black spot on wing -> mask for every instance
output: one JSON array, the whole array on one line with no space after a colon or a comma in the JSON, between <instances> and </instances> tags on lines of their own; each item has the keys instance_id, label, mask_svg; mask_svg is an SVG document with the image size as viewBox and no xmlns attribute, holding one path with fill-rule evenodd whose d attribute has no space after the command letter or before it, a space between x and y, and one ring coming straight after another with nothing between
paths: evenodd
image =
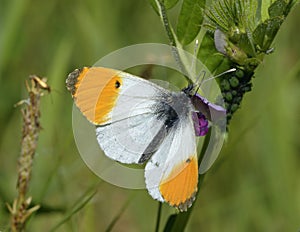
<instances>
[{"instance_id":1,"label":"black spot on wing","mask_svg":"<svg viewBox=\"0 0 300 232\"><path fill-rule=\"evenodd\" d=\"M121 85L121 83L117 80L115 83L115 88L118 89Z\"/></svg>"}]
</instances>

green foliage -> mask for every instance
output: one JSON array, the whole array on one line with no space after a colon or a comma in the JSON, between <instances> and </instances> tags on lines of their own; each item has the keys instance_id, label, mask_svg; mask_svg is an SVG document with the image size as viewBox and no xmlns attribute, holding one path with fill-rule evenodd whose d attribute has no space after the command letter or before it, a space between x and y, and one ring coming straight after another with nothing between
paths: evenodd
<instances>
[{"instance_id":1,"label":"green foliage","mask_svg":"<svg viewBox=\"0 0 300 232\"><path fill-rule=\"evenodd\" d=\"M262 1L256 1L252 0L244 1L223 0L213 2L206 12L207 18L205 26L214 33L207 33L206 35L214 44L211 42L211 47L206 49L205 55L200 49L198 56L201 60L214 60L214 62L210 61L209 69L214 72L217 67L219 69L218 73L227 69L228 65L242 71L244 74L239 85L229 85L233 88L228 89L228 85L224 84L226 81L221 81L222 85L220 85L226 104L228 123L234 113L239 107L246 92L251 90L251 79L257 66L262 62L266 54L273 50L271 47L273 41L280 27L291 8L295 2L282 0L278 0L268 5ZM224 55L223 60L228 60L224 66L219 64L218 59L214 58L216 53L215 45L218 51ZM222 78L226 80L231 75L224 75ZM207 38L203 42L210 40Z\"/></svg>"},{"instance_id":2,"label":"green foliage","mask_svg":"<svg viewBox=\"0 0 300 232\"><path fill-rule=\"evenodd\" d=\"M32 217L27 226L28 231L46 231L60 224L56 231L103 231L113 225L114 231L154 231L157 202L147 195L147 191L138 191L130 205L126 204L130 191L103 183L96 194L89 188L100 180L85 165L78 154L73 137L71 123L72 101L65 88L65 80L68 73L76 68L93 64L96 60L112 51L124 46L145 41L160 41L168 43L157 16L151 9L150 5L143 1L123 1L117 2L88 0L84 2L75 0L71 2L54 0L33 2L16 0L12 1L3 0L0 9L0 79L1 83L0 100L0 182L0 230L5 231L9 218L5 203L11 203L16 195L16 182L17 158L20 151L21 128L19 111L12 106L25 96L24 80L31 74L46 76L52 89L51 95L42 98L41 121L42 129L33 168L32 182L29 191L33 198L33 203L41 205L41 209ZM235 103L239 91L248 91L250 87L242 88L252 76L251 70L255 70L254 91L244 97L243 106L230 123L230 136L220 158L207 175L197 199L190 211L178 214L163 203L161 215L161 231L167 223L166 230L179 228L193 231L297 231L299 227L299 196L300 192L299 179L299 152L297 136L299 132L299 73L300 68L299 23L299 5L294 4L298 1L285 1L285 10L278 9L279 1L258 1L253 28L245 33L247 23L238 22L245 32L234 26L228 31L222 31L229 46L224 55L215 48L214 29L217 25L205 16L199 34L195 37L201 41L197 55L213 73L219 73L233 66L239 69L234 75L226 75L218 80L223 91L224 98L231 105L233 113L240 106ZM180 13L180 1L169 1L175 4L171 11L167 11L172 26L177 24ZM246 59L229 52L231 50L246 54ZM194 46L192 42L183 48L193 51ZM263 64L259 70L255 69L257 60L260 65L263 59ZM274 36L280 25L279 35L274 42ZM239 36L243 36L243 43L239 43ZM273 53L269 56L272 47L276 47ZM185 37L193 37L186 31ZM166 75L162 74L162 78L171 79ZM204 33L203 27L210 29ZM177 27L174 34L177 40ZM295 5L295 11L290 9ZM182 46L178 39L177 44Z\"/></svg>"},{"instance_id":3,"label":"green foliage","mask_svg":"<svg viewBox=\"0 0 300 232\"><path fill-rule=\"evenodd\" d=\"M167 10L172 8L177 4L179 0L164 0L161 2L163 2L165 7ZM156 0L149 0L150 3L153 8L156 12L158 15L159 13L159 11L157 5Z\"/></svg>"},{"instance_id":4,"label":"green foliage","mask_svg":"<svg viewBox=\"0 0 300 232\"><path fill-rule=\"evenodd\" d=\"M251 91L252 85L251 80L254 75L254 71L263 60L265 54L268 54L272 50L271 45L282 23L295 2L290 1L278 0L268 5L262 3L262 1L250 0L246 1L236 0L229 0L213 1L207 10L204 1L190 0L186 0L182 2L182 7L178 17L177 34L178 40L182 46L189 44L195 39L201 28L201 24L203 20L203 12L206 11L206 16L204 24L209 31L203 36L197 56L209 69L213 73L220 73L231 68L235 68L237 72L226 74L218 78L221 90L225 103L225 107L227 111L227 123L229 123L233 115L238 109L241 103L245 93ZM171 215L166 223L164 231L183 231L185 228L192 210L192 207L187 213L175 214ZM172 29L168 29L170 23L164 25L167 32L172 32ZM266 17L266 9L268 9L268 17ZM172 42L174 35L169 37ZM202 185L202 180L198 182Z\"/></svg>"},{"instance_id":5,"label":"green foliage","mask_svg":"<svg viewBox=\"0 0 300 232\"><path fill-rule=\"evenodd\" d=\"M224 59L224 56L216 50L214 40L212 36L211 36L208 31L203 38L199 49L198 51L197 58L201 60L206 67L213 73L220 73L230 68L228 59Z\"/></svg>"},{"instance_id":6,"label":"green foliage","mask_svg":"<svg viewBox=\"0 0 300 232\"><path fill-rule=\"evenodd\" d=\"M267 52L270 48L271 44L281 25L283 21L283 19L279 17L275 17L275 18L268 19L262 23L258 25L254 31L253 32L253 36L254 42L257 46L260 51Z\"/></svg>"},{"instance_id":7,"label":"green foliage","mask_svg":"<svg viewBox=\"0 0 300 232\"><path fill-rule=\"evenodd\" d=\"M219 1L213 1L212 5L208 8L206 14L209 21L207 26L214 30L218 28L223 31L227 31L231 33L231 37L238 37L240 33L245 33L249 30L253 29L257 20L257 9L258 1L254 0L241 1L227 0L223 0Z\"/></svg>"},{"instance_id":8,"label":"green foliage","mask_svg":"<svg viewBox=\"0 0 300 232\"><path fill-rule=\"evenodd\" d=\"M228 50L229 48L234 49L238 48L245 52L249 59L253 57L262 60L263 58L262 53L266 53L269 49L279 29L287 14L291 10L292 1L288 2L284 0L277 0L267 7L268 11L268 18L265 13L266 3L262 9L262 1L241 1L223 0L214 2L211 7L207 11L207 22L206 27L213 30L219 29L226 35ZM241 63L237 60L231 54L225 53L236 63Z\"/></svg>"},{"instance_id":9,"label":"green foliage","mask_svg":"<svg viewBox=\"0 0 300 232\"><path fill-rule=\"evenodd\" d=\"M64 224L69 220L77 213L87 205L92 199L97 192L97 191L94 190L94 186L92 190L90 190L90 189L79 198L77 202L74 203L70 210L68 210L64 218L51 229L50 231L57 231L58 228Z\"/></svg>"},{"instance_id":10,"label":"green foliage","mask_svg":"<svg viewBox=\"0 0 300 232\"><path fill-rule=\"evenodd\" d=\"M181 10L180 13L178 17L177 30L177 34L178 38L182 45L186 45L192 42L198 34L200 30L202 21L203 21L203 10L205 6L205 0L184 0L182 4Z\"/></svg>"}]
</instances>

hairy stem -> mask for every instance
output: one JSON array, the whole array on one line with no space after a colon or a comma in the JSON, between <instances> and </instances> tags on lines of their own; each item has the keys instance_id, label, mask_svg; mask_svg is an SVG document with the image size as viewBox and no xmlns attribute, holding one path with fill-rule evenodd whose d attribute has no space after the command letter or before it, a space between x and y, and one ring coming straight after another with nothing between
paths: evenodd
<instances>
[{"instance_id":1,"label":"hairy stem","mask_svg":"<svg viewBox=\"0 0 300 232\"><path fill-rule=\"evenodd\" d=\"M156 0L157 5L162 22L164 27L171 46L172 46L172 51L174 58L182 73L183 73L186 75L188 74L186 69L182 61L177 47L177 43L172 28L170 24L166 10L164 3L164 0ZM191 83L191 80L186 76L185 75L186 80L190 83Z\"/></svg>"},{"instance_id":2,"label":"hairy stem","mask_svg":"<svg viewBox=\"0 0 300 232\"><path fill-rule=\"evenodd\" d=\"M27 99L20 101L17 105L23 104L26 106L21 110L23 121L22 134L21 149L20 156L18 160L18 178L17 183L18 195L11 206L7 205L9 210L11 214L11 231L17 232L24 231L26 222L30 215L34 212L39 209L39 205L29 208L31 201L31 197L25 198L28 190L29 182L31 177L32 167L34 156L36 150L39 133L41 129L40 122L39 123L40 113L39 109L40 107L40 99L43 93L44 88L49 91L50 89L46 82L42 80L36 76L30 76L30 85L26 81L26 85L29 97Z\"/></svg>"}]
</instances>

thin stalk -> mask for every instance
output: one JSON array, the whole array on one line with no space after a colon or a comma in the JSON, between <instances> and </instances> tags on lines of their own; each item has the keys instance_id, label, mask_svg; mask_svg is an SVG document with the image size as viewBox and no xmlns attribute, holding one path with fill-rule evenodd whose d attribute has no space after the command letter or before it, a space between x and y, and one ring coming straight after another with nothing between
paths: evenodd
<instances>
[{"instance_id":1,"label":"thin stalk","mask_svg":"<svg viewBox=\"0 0 300 232\"><path fill-rule=\"evenodd\" d=\"M184 64L181 59L177 46L177 43L170 23L168 17L164 3L164 0L156 0L156 2L161 19L164 27L171 46L172 48L172 52L175 60L181 71L185 76L186 79L191 85L192 81L188 78L187 74L188 74L187 70L184 65Z\"/></svg>"},{"instance_id":2,"label":"thin stalk","mask_svg":"<svg viewBox=\"0 0 300 232\"><path fill-rule=\"evenodd\" d=\"M155 231L156 232L160 231L159 230L160 223L161 217L162 204L160 201L158 207L157 217Z\"/></svg>"},{"instance_id":3,"label":"thin stalk","mask_svg":"<svg viewBox=\"0 0 300 232\"><path fill-rule=\"evenodd\" d=\"M52 232L57 231L58 228L68 221L77 213L87 205L93 198L97 192L97 188L96 190L91 190L89 189L83 196L79 198L78 202L75 203L74 206L68 214L56 225L50 230L48 231ZM90 188L93 189L94 187Z\"/></svg>"},{"instance_id":4,"label":"thin stalk","mask_svg":"<svg viewBox=\"0 0 300 232\"><path fill-rule=\"evenodd\" d=\"M11 206L7 205L11 215L11 223L10 227L11 231L16 232L20 232L25 230L26 221L32 214L34 212L38 210L40 206L39 205L29 208L31 203L32 197L26 197L28 190L30 180L32 171L32 167L34 156L36 150L39 133L41 129L40 122L40 99L43 94L43 90L50 91L50 87L47 85L45 81L36 76L30 76L30 84L26 81L26 85L29 97L27 99L20 101L17 105L25 104L25 107L21 111L23 118L22 138L21 145L21 149L20 156L18 162L18 179L17 183L18 195Z\"/></svg>"},{"instance_id":5,"label":"thin stalk","mask_svg":"<svg viewBox=\"0 0 300 232\"><path fill-rule=\"evenodd\" d=\"M109 232L113 230L113 228L118 221L121 217L124 212L127 208L131 201L135 195L136 194L131 194L131 195L124 204L119 211L119 212L115 217L110 223L106 229L106 230L104 231Z\"/></svg>"}]
</instances>

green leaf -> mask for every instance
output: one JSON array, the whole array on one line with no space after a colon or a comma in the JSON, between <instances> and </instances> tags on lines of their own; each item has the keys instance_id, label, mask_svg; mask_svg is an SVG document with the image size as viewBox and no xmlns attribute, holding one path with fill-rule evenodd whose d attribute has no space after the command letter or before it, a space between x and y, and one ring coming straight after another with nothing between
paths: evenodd
<instances>
[{"instance_id":1,"label":"green leaf","mask_svg":"<svg viewBox=\"0 0 300 232\"><path fill-rule=\"evenodd\" d=\"M184 231L185 228L189 217L190 215L191 209L189 209L189 211L178 214L174 214L169 217L165 227L163 231L166 232L180 232Z\"/></svg>"},{"instance_id":2,"label":"green leaf","mask_svg":"<svg viewBox=\"0 0 300 232\"><path fill-rule=\"evenodd\" d=\"M290 0L288 4L284 13L286 17L288 15L292 7L297 3L299 3L299 0Z\"/></svg>"},{"instance_id":3,"label":"green leaf","mask_svg":"<svg viewBox=\"0 0 300 232\"><path fill-rule=\"evenodd\" d=\"M268 9L268 11L270 18L276 17L279 16L284 16L284 13L286 9L287 5L286 1L284 0L278 0L276 1L272 4L271 5Z\"/></svg>"},{"instance_id":4,"label":"green leaf","mask_svg":"<svg viewBox=\"0 0 300 232\"><path fill-rule=\"evenodd\" d=\"M258 25L254 31L253 34L254 43L258 45L259 45L260 48L262 48L264 44L265 36L266 29L267 25L266 23L262 23Z\"/></svg>"},{"instance_id":5,"label":"green leaf","mask_svg":"<svg viewBox=\"0 0 300 232\"><path fill-rule=\"evenodd\" d=\"M252 0L247 3L248 2L243 1L241 2L244 2L243 9L244 7L243 14L244 14L243 21L245 21L244 24L245 29L246 33L249 31L253 31L257 25L260 21L260 17L257 16L258 7L258 3L257 0Z\"/></svg>"},{"instance_id":6,"label":"green leaf","mask_svg":"<svg viewBox=\"0 0 300 232\"><path fill-rule=\"evenodd\" d=\"M184 45L186 45L192 42L198 34L201 27L201 24L203 20L203 13L205 5L205 0L184 0L182 6L178 20L177 27L177 35L180 42Z\"/></svg>"},{"instance_id":7,"label":"green leaf","mask_svg":"<svg viewBox=\"0 0 300 232\"><path fill-rule=\"evenodd\" d=\"M255 49L253 45L253 36L251 32L247 33L244 33L240 35L240 40L238 42L238 46L241 50L241 52L244 52L251 56L255 56Z\"/></svg>"},{"instance_id":8,"label":"green leaf","mask_svg":"<svg viewBox=\"0 0 300 232\"><path fill-rule=\"evenodd\" d=\"M259 3L261 7L261 20L262 22L268 19L269 17L268 9L271 4L272 1L270 0L259 0Z\"/></svg>"},{"instance_id":9,"label":"green leaf","mask_svg":"<svg viewBox=\"0 0 300 232\"><path fill-rule=\"evenodd\" d=\"M266 51L271 48L270 47L284 19L281 17L276 17L274 18L266 20L264 23L259 24L253 33L253 37L255 44L259 45L261 50L264 51Z\"/></svg>"},{"instance_id":10,"label":"green leaf","mask_svg":"<svg viewBox=\"0 0 300 232\"><path fill-rule=\"evenodd\" d=\"M267 50L270 48L271 44L273 41L283 21L283 18L278 17L270 19L265 22L266 26L265 35L264 43L262 48L263 50Z\"/></svg>"},{"instance_id":11,"label":"green leaf","mask_svg":"<svg viewBox=\"0 0 300 232\"><path fill-rule=\"evenodd\" d=\"M229 64L228 66L229 59L222 54L217 51L215 47L214 39L212 34L207 32L203 38L197 56L202 62L212 73L217 71L218 70L225 70L229 69ZM219 73L219 72L220 71L216 72Z\"/></svg>"},{"instance_id":12,"label":"green leaf","mask_svg":"<svg viewBox=\"0 0 300 232\"><path fill-rule=\"evenodd\" d=\"M206 22L210 28L219 29L224 32L229 32L229 38L234 40L238 39L236 36L241 33L245 33L255 29L256 25L260 20L260 6L256 0L250 0L246 1L238 0L234 1L226 0L222 0L218 1L214 1L210 7L206 12L206 16L208 20Z\"/></svg>"},{"instance_id":13,"label":"green leaf","mask_svg":"<svg viewBox=\"0 0 300 232\"><path fill-rule=\"evenodd\" d=\"M269 49L269 48L277 33L284 19L280 17L276 17L266 21L267 24L266 31L265 35L266 37L265 43L263 49Z\"/></svg>"},{"instance_id":14,"label":"green leaf","mask_svg":"<svg viewBox=\"0 0 300 232\"><path fill-rule=\"evenodd\" d=\"M167 10L172 8L177 4L179 0L165 0L164 3L165 7ZM150 3L153 8L156 12L158 14L159 14L156 2L155 0L149 0Z\"/></svg>"},{"instance_id":15,"label":"green leaf","mask_svg":"<svg viewBox=\"0 0 300 232\"><path fill-rule=\"evenodd\" d=\"M174 7L178 2L180 0L165 0L164 2L166 9L170 9Z\"/></svg>"}]
</instances>

